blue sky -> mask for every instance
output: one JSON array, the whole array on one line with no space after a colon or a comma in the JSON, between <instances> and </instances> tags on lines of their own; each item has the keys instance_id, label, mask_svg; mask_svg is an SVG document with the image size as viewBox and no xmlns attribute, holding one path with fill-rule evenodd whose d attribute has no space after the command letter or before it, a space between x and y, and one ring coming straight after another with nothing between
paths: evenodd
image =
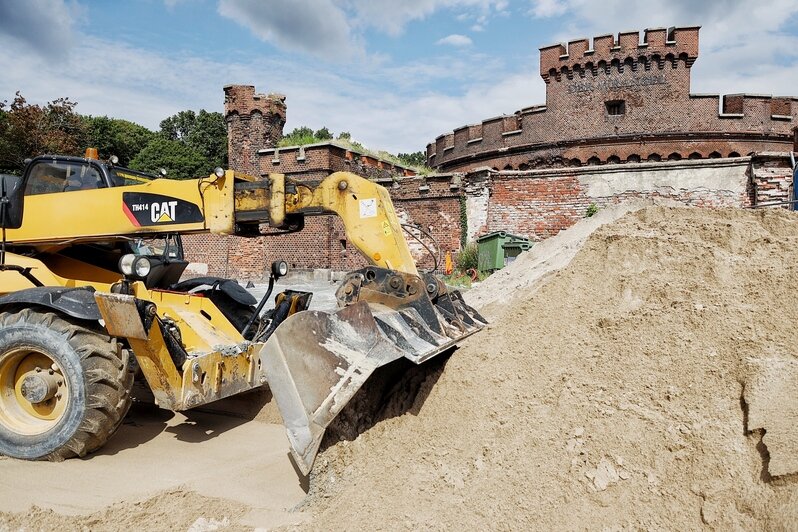
<instances>
[{"instance_id":1,"label":"blue sky","mask_svg":"<svg viewBox=\"0 0 798 532\"><path fill-rule=\"evenodd\" d=\"M701 25L701 53L693 69L693 92L726 94L743 92L798 96L798 3L794 0L763 0L756 2L733 0L602 0L45 0L0 0L0 99L10 100L18 89L31 102L42 103L65 95L79 103L78 112L129 119L156 130L161 119L184 109L222 111L224 84L254 84L259 92L281 92L288 97L288 130L301 125L347 132L370 148L399 152L419 151L437 136L463 125L545 102L545 88L538 74L538 48L556 42L649 27Z\"/></svg>"}]
</instances>

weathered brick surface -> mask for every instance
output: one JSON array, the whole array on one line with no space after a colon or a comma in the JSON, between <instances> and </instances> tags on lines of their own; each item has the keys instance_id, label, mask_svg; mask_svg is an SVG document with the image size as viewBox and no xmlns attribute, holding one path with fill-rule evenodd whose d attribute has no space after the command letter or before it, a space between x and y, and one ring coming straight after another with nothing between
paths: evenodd
<instances>
[{"instance_id":1,"label":"weathered brick surface","mask_svg":"<svg viewBox=\"0 0 798 532\"><path fill-rule=\"evenodd\" d=\"M723 102L731 124L758 107L765 113L756 127L757 145L770 151L747 157L753 137L744 132L685 137L678 124L689 116L662 118L669 129L632 142L629 135L606 136L584 144L563 142L538 145L537 152L509 149L499 153L499 147L480 161L481 170L428 176L406 176L408 170L332 142L309 146L273 149L284 119L284 108L272 122L270 137L258 130L254 137L250 124L229 118L250 112L264 101L254 97L254 88L245 87L239 91L226 90L231 159L240 169L260 177L275 171L304 182L318 182L334 171L351 171L380 183L388 189L401 222L409 225L409 231L426 242L436 257L461 247L461 204L467 213L467 241L489 232L502 230L540 240L554 235L582 219L591 203L600 208L634 197L666 197L693 206L745 206L787 200L792 179L789 160L784 145L779 135L761 136L764 127L771 123L792 124L782 113L795 111L790 98L727 96ZM272 260L285 259L292 268L350 270L366 266L366 261L345 237L342 221L333 216L307 217L305 230L294 234L253 238L195 235L184 238L189 261L208 263L209 274L242 279L264 280ZM529 121L550 112L552 107L527 108L517 116L499 118L458 129L455 133L438 138L434 149L448 153L465 147L509 139L530 138ZM587 53L586 43L579 41L570 43L571 55L557 58L558 71L549 74L551 86L569 78L563 67L576 68L571 56ZM670 74L677 75L697 53L697 32L676 32L672 36L683 41L680 61ZM432 268L430 253L412 237L407 237L413 255L421 268ZM538 130L539 136L575 136L574 128L567 129L567 113L560 116L564 128L558 131ZM597 52L610 46L608 53L617 55L610 36L593 42ZM664 42L664 31L649 32L661 50L674 45ZM619 36L620 51L633 48L632 33ZM639 115L653 126L658 121L656 113L643 110ZM712 109L718 99L690 97ZM642 163L623 166L603 163L607 161ZM683 88L689 90L689 73L684 71ZM676 158L709 160L668 162ZM435 237L432 242L419 228Z\"/></svg>"},{"instance_id":2,"label":"weathered brick surface","mask_svg":"<svg viewBox=\"0 0 798 532\"><path fill-rule=\"evenodd\" d=\"M258 176L270 173L282 173L301 181L319 181L331 173L339 171L349 171L368 178L389 184L402 176L411 176L416 173L411 169L385 160L381 160L356 151L334 141L310 145L263 149L259 153Z\"/></svg>"},{"instance_id":3,"label":"weathered brick surface","mask_svg":"<svg viewBox=\"0 0 798 532\"><path fill-rule=\"evenodd\" d=\"M787 200L791 182L791 171L788 155L772 153L737 159L730 168L736 167L739 173L748 176L747 185L738 189L725 185L715 188L700 186L680 189L678 182L666 183L672 186L645 191L630 189L603 196L589 195L584 183L601 178L611 167L596 167L595 173L583 168L571 175L567 169L554 174L545 170L523 172L511 171L490 172L488 180L490 195L486 206L487 220L479 234L501 230L539 240L555 235L583 218L592 203L601 208L633 198L668 198L687 205L702 207L743 207ZM664 163L653 163L638 166L629 172L645 177L655 169L664 167ZM698 171L711 162L696 161L693 171Z\"/></svg>"},{"instance_id":4,"label":"weathered brick surface","mask_svg":"<svg viewBox=\"0 0 798 532\"><path fill-rule=\"evenodd\" d=\"M226 86L225 91L225 107L231 168L259 177L274 173L282 173L293 179L310 184L317 183L335 171L350 171L388 187L393 193L398 214L404 223L420 226L435 237L442 249L455 249L459 240L459 196L451 192L448 178L414 179L412 169L359 152L339 143L331 142L298 147L275 148L282 135L286 109L283 95L257 95L253 86ZM213 235L191 235L184 239L188 261L207 263L209 275L258 280L268 277L271 261L284 259L292 269L326 268L336 270L350 270L366 266L366 261L346 238L342 222L335 216L306 217L304 230L296 233L250 238ZM428 252L411 238L412 250L420 267L431 267L433 263ZM437 246L416 230L412 230L438 253Z\"/></svg>"},{"instance_id":5,"label":"weathered brick surface","mask_svg":"<svg viewBox=\"0 0 798 532\"><path fill-rule=\"evenodd\" d=\"M792 172L787 157L771 154L763 154L757 158L757 163L751 166L751 186L752 204L757 205L789 201L792 184Z\"/></svg>"},{"instance_id":6,"label":"weathered brick surface","mask_svg":"<svg viewBox=\"0 0 798 532\"><path fill-rule=\"evenodd\" d=\"M228 132L228 150L230 167L235 170L255 175L259 164L259 157L257 151L263 148L275 146L282 137L286 116L285 96L278 94L256 94L254 86L240 85L229 85L224 87L225 99L225 116Z\"/></svg>"},{"instance_id":7,"label":"weathered brick surface","mask_svg":"<svg viewBox=\"0 0 798 532\"><path fill-rule=\"evenodd\" d=\"M766 151L787 151L792 141L792 130L798 118L797 98L754 95L690 95L690 70L698 55L698 28L676 28L669 32L664 29L646 30L642 37L636 32L594 37L592 45L584 39L541 48L541 75L546 83L546 104L525 108L512 115L488 119L479 124L464 126L441 136L427 146L428 163L441 171L467 171L484 165L500 170L537 168L674 159L727 157ZM614 116L608 112L607 102L624 101L624 114Z\"/></svg>"},{"instance_id":8,"label":"weathered brick surface","mask_svg":"<svg viewBox=\"0 0 798 532\"><path fill-rule=\"evenodd\" d=\"M266 277L272 260L286 260L292 269L307 269L324 268L342 271L360 268L368 264L346 237L342 222L335 216L306 217L305 227L302 231L288 235L247 238L213 235L194 235L185 237L184 242L188 261L208 263L209 274L244 279L262 279ZM459 211L460 207L459 195L453 194L445 196L435 195L428 197L405 193L405 197L395 197L394 205L401 222L413 226L418 225L434 237L434 241L412 227L407 229L426 243L436 255L459 249L460 235ZM411 251L419 267L428 269L433 267L433 259L420 243L408 236Z\"/></svg>"}]
</instances>

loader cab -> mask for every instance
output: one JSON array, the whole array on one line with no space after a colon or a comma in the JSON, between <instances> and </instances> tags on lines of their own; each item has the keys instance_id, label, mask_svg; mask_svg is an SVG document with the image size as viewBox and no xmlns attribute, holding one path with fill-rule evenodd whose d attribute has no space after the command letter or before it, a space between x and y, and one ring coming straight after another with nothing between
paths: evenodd
<instances>
[{"instance_id":1,"label":"loader cab","mask_svg":"<svg viewBox=\"0 0 798 532\"><path fill-rule=\"evenodd\" d=\"M98 162L82 158L57 156L42 156L34 159L27 165L23 177L25 196L66 192L104 188L112 185L106 166Z\"/></svg>"},{"instance_id":2,"label":"loader cab","mask_svg":"<svg viewBox=\"0 0 798 532\"><path fill-rule=\"evenodd\" d=\"M27 164L23 177L25 196L33 195L88 190L119 186L138 185L161 177L154 175L104 163L93 158L45 155L33 159Z\"/></svg>"},{"instance_id":3,"label":"loader cab","mask_svg":"<svg viewBox=\"0 0 798 532\"><path fill-rule=\"evenodd\" d=\"M156 232L144 234L131 238L126 235L110 236L106 239L93 238L38 247L37 253L49 254L51 258L46 261L55 272L67 278L80 278L82 269L76 264L87 264L121 275L130 280L143 281L148 288L165 289L177 282L188 264L184 258L182 242L179 234ZM79 196L71 196L72 192L143 184L159 177L114 165L115 159L105 162L97 160L96 150L87 150L87 157L43 155L27 162L22 178L12 176L1 182L14 195L7 197L5 213L8 222L13 222L17 214L20 219L25 197L53 194L64 194L50 201L43 197L32 204L43 214L47 208L57 208L60 202L83 201ZM134 256L138 266L129 273L121 272L120 263L124 256ZM42 211L41 204L48 206ZM66 261L57 258L62 256Z\"/></svg>"}]
</instances>

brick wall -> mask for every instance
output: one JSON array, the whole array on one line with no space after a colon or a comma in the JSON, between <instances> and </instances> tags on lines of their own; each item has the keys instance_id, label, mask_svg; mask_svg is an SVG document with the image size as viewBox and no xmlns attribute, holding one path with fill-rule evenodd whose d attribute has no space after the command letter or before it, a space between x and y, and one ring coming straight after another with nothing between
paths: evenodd
<instances>
[{"instance_id":1,"label":"brick wall","mask_svg":"<svg viewBox=\"0 0 798 532\"><path fill-rule=\"evenodd\" d=\"M555 235L560 231L569 227L583 217L591 201L584 193L578 180L573 176L549 176L531 177L511 176L498 174L493 179L486 232L501 230L538 240Z\"/></svg>"},{"instance_id":2,"label":"brick wall","mask_svg":"<svg viewBox=\"0 0 798 532\"><path fill-rule=\"evenodd\" d=\"M245 171L258 176L278 171L300 181L319 181L334 171L351 171L384 185L389 191L401 222L412 226L409 231L426 242L435 256L459 248L462 234L461 205L466 210L466 240L470 241L485 233L502 230L539 240L555 235L583 218L591 204L600 208L631 198L665 197L689 205L709 207L747 206L787 200L791 189L791 162L779 139L759 140L760 144L777 149L740 158L750 139L732 135L725 139L703 138L680 139L679 133L664 133L644 144L630 144L621 139L606 139L591 146L592 153L621 155L628 164L576 164L569 161L571 146L541 148L537 155L549 162L534 168L528 153L493 154L495 164L466 172L408 177L409 170L333 142L301 147L269 148L281 134L285 108L276 103L284 100L265 97L273 107L269 136L258 130L253 140L251 123L231 119L264 105L264 97L255 95L253 87L233 90L225 88L232 161ZM305 230L294 234L248 238L201 235L184 237L188 260L208 264L208 274L241 279L263 280L267 277L272 260L286 260L293 269L323 268L342 271L364 267L367 263L345 237L342 221L333 216L306 217ZM726 98L726 110L747 112L753 101L767 102L769 111L777 117L786 110L784 100L731 96ZM478 135L487 135L483 127L468 126L441 140L449 151L455 150L459 141L478 145ZM491 121L512 137L525 134L523 115ZM410 236L406 237L419 267L429 269L435 263L425 248ZM697 42L684 44L687 64L697 48ZM632 33L621 35L621 50L629 49ZM667 160L670 153L687 153L681 160ZM549 78L568 76L561 68L555 73L549 72ZM581 50L585 45L571 42L571 50ZM542 114L540 109L526 109L524 114ZM426 237L418 227L434 236L434 241ZM568 62L569 57L558 55L557 60ZM725 150L703 156L709 150ZM690 156L694 151L702 156L697 159ZM511 169L498 167L504 161ZM652 159L651 152L662 156Z\"/></svg>"},{"instance_id":3,"label":"brick wall","mask_svg":"<svg viewBox=\"0 0 798 532\"><path fill-rule=\"evenodd\" d=\"M758 205L783 202L792 199L792 171L790 167L791 162L785 154L771 153L763 153L754 158L754 162L751 166L751 184L750 191L752 204Z\"/></svg>"},{"instance_id":4,"label":"brick wall","mask_svg":"<svg viewBox=\"0 0 798 532\"><path fill-rule=\"evenodd\" d=\"M312 269L321 268L344 271L365 267L367 262L346 238L342 222L336 216L318 216L305 218L305 228L299 232L285 235L248 238L214 235L191 235L183 238L188 261L208 264L208 274L241 279L261 280L267 278L271 262L275 260L286 260L292 269ZM459 249L460 235L460 190L450 188L450 177L436 177L425 180L421 178L404 178L389 187L400 222L413 226L418 225L433 236L433 241L414 228L407 228L431 248L433 254L442 256L448 251ZM412 237L406 236L417 266L424 269L432 269L434 262L428 251Z\"/></svg>"},{"instance_id":5,"label":"brick wall","mask_svg":"<svg viewBox=\"0 0 798 532\"><path fill-rule=\"evenodd\" d=\"M546 84L546 104L525 108L512 115L491 118L440 136L427 146L428 164L442 171L466 171L485 166L501 170L518 170L598 164L697 158L714 158L745 155L755 152L788 150L792 142L792 130L798 119L797 98L756 95L690 95L690 70L698 55L698 28L648 29L641 36L637 31L592 38L592 44L586 39L541 48L541 75ZM610 102L623 102L623 112L614 116L609 109Z\"/></svg>"},{"instance_id":6,"label":"brick wall","mask_svg":"<svg viewBox=\"0 0 798 532\"><path fill-rule=\"evenodd\" d=\"M485 209L487 217L478 234L501 230L539 240L555 235L583 218L592 203L601 208L633 198L668 198L683 204L701 207L743 207L787 200L792 176L788 153L764 153L735 159L678 161L547 170L520 171L481 171L467 176L467 180L478 178L491 191ZM476 193L480 189L465 189Z\"/></svg>"},{"instance_id":7,"label":"brick wall","mask_svg":"<svg viewBox=\"0 0 798 532\"><path fill-rule=\"evenodd\" d=\"M397 211L405 224L419 224L449 249L459 238L459 224L453 235L447 225L449 220L458 220L459 198L450 194L447 179L436 178L432 188L422 179L407 178L415 173L411 169L334 142L279 148L275 147L281 137L286 115L285 97L277 94L258 95L253 86L232 85L225 87L225 107L231 168L262 178L270 173L282 173L300 182L319 182L335 171L349 171L373 180L394 190ZM292 269L315 269L352 270L368 264L346 238L342 222L333 215L305 218L305 228L297 233L249 238L214 235L195 235L184 237L187 260L208 264L208 274L226 277L261 280L267 277L272 260L286 260ZM431 267L433 262L421 245L413 245L412 249L420 267ZM430 240L416 232L424 240Z\"/></svg>"},{"instance_id":8,"label":"brick wall","mask_svg":"<svg viewBox=\"0 0 798 532\"><path fill-rule=\"evenodd\" d=\"M434 244L415 229L410 230L428 243L435 255L459 249L461 232L460 205L465 202L468 214L467 240L474 240L481 234L501 230L539 240L555 235L583 218L591 204L601 208L632 198L668 198L684 204L702 207L740 207L787 200L790 191L791 170L787 153L765 153L732 159L670 161L589 167L516 171L479 170L465 175L453 174L398 179L389 188L398 216L403 223L418 225L434 237ZM271 260L286 259L293 268L305 269L322 268L344 271L360 268L368 264L345 238L342 223L334 216L306 218L306 230L292 235L248 239L207 235L185 237L189 260L207 263L211 275L260 280L266 278ZM407 237L414 258L422 269L432 268L433 262L429 253L411 237Z\"/></svg>"},{"instance_id":9,"label":"brick wall","mask_svg":"<svg viewBox=\"0 0 798 532\"><path fill-rule=\"evenodd\" d=\"M360 152L336 141L330 141L311 145L264 149L259 151L259 176L271 173L282 173L301 181L319 181L331 173L338 171L348 171L364 177L389 184L400 177L415 175L415 171L407 167Z\"/></svg>"}]
</instances>

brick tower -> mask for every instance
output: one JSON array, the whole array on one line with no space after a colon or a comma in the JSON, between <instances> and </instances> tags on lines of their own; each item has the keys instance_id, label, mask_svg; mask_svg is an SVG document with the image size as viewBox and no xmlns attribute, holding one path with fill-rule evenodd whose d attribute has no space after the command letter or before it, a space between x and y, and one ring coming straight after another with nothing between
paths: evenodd
<instances>
[{"instance_id":1,"label":"brick tower","mask_svg":"<svg viewBox=\"0 0 798 532\"><path fill-rule=\"evenodd\" d=\"M260 173L258 161L258 150L274 147L282 137L286 118L285 96L280 94L257 94L253 85L229 85L224 87L225 99L224 109L228 135L229 164L232 169L258 176Z\"/></svg>"},{"instance_id":2,"label":"brick tower","mask_svg":"<svg viewBox=\"0 0 798 532\"><path fill-rule=\"evenodd\" d=\"M514 170L688 159L731 158L756 152L787 151L792 143L792 129L798 118L798 106L794 97L753 94L694 94L690 92L692 66L699 55L699 27L677 27L647 29L642 33L635 31L573 40L566 44L557 44L540 48L540 74L546 84L546 105L534 105L515 112L463 126L439 136L427 146L427 159L430 166L444 172L461 171L484 167L500 170Z\"/></svg>"}]
</instances>

